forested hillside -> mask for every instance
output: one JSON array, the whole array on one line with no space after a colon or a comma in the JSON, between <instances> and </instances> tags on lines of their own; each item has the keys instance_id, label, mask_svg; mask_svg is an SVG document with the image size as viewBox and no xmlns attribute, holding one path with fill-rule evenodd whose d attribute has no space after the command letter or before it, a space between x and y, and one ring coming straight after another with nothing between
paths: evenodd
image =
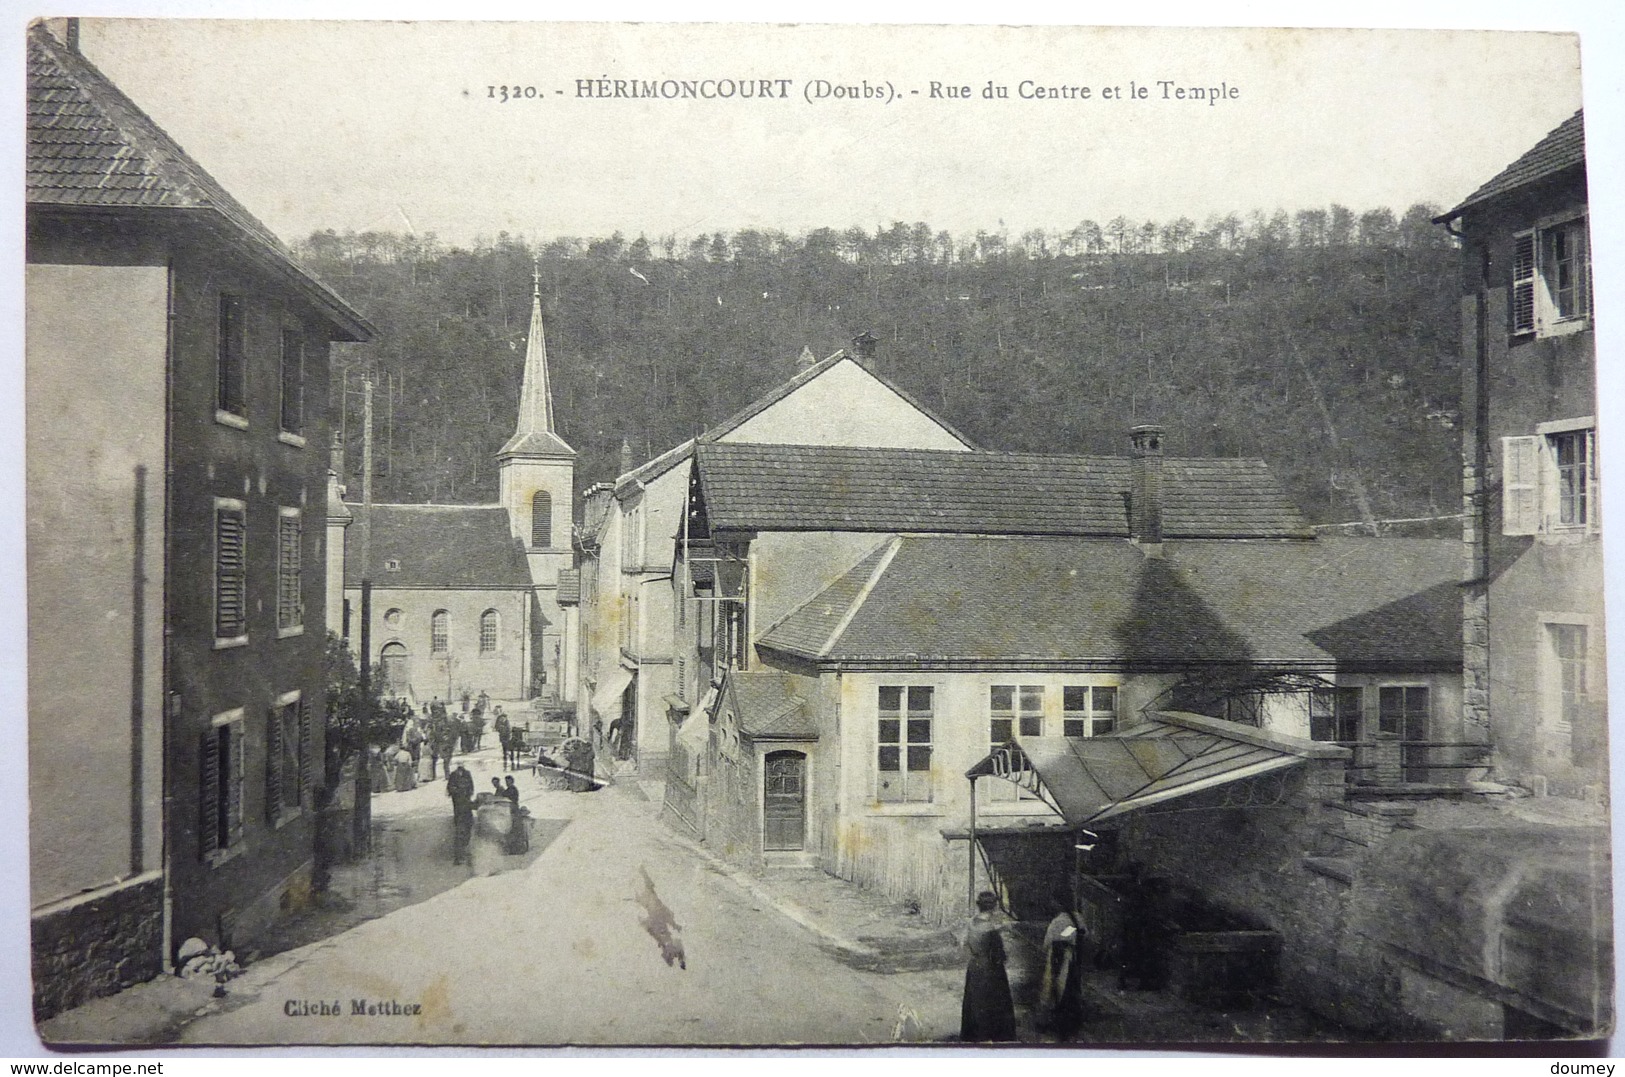
<instances>
[{"instance_id":1,"label":"forested hillside","mask_svg":"<svg viewBox=\"0 0 1625 1077\"><path fill-rule=\"evenodd\" d=\"M1170 222L1086 221L1067 233L947 235L921 223L794 235L750 230L691 239L560 239L535 249L505 234L467 250L391 233L316 233L298 247L301 258L380 327L375 343L334 349L353 389L364 366L378 375L375 499L453 502L495 499L495 453L513 429L536 257L560 434L578 450L578 486L613 477L623 437L640 462L713 424L791 374L803 346L823 358L866 329L880 339L877 362L887 375L988 449L1123 455L1130 424L1162 422L1171 454L1263 456L1315 522L1458 513L1456 252L1428 206L1354 214L1336 205L1326 210ZM360 394L345 396L351 473L359 466Z\"/></svg>"}]
</instances>

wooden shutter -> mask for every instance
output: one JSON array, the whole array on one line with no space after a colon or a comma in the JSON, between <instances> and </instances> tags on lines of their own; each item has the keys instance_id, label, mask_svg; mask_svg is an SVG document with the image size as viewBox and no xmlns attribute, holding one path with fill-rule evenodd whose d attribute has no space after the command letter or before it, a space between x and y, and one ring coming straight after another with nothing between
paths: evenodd
<instances>
[{"instance_id":1,"label":"wooden shutter","mask_svg":"<svg viewBox=\"0 0 1625 1077\"><path fill-rule=\"evenodd\" d=\"M313 787L312 782L312 730L310 702L302 697L299 703L298 720L299 798L299 804L305 805Z\"/></svg>"},{"instance_id":2,"label":"wooden shutter","mask_svg":"<svg viewBox=\"0 0 1625 1077\"><path fill-rule=\"evenodd\" d=\"M1514 237L1509 312L1511 332L1515 334L1533 332L1536 327L1535 296L1536 282L1536 249L1534 232L1527 232Z\"/></svg>"},{"instance_id":3,"label":"wooden shutter","mask_svg":"<svg viewBox=\"0 0 1625 1077\"><path fill-rule=\"evenodd\" d=\"M244 740L240 723L234 722L222 728L227 744L225 782L226 843L228 847L241 841L243 829Z\"/></svg>"},{"instance_id":4,"label":"wooden shutter","mask_svg":"<svg viewBox=\"0 0 1625 1077\"><path fill-rule=\"evenodd\" d=\"M199 813L200 856L205 859L219 847L220 827L220 786L219 729L212 728L204 732L200 740Z\"/></svg>"},{"instance_id":5,"label":"wooden shutter","mask_svg":"<svg viewBox=\"0 0 1625 1077\"><path fill-rule=\"evenodd\" d=\"M1587 532L1600 533L1599 475L1595 429L1586 434L1587 472L1587 517L1586 522Z\"/></svg>"},{"instance_id":6,"label":"wooden shutter","mask_svg":"<svg viewBox=\"0 0 1625 1077\"><path fill-rule=\"evenodd\" d=\"M278 605L279 628L286 629L300 626L303 622L301 555L302 521L300 515L284 515L279 517L279 582Z\"/></svg>"},{"instance_id":7,"label":"wooden shutter","mask_svg":"<svg viewBox=\"0 0 1625 1077\"><path fill-rule=\"evenodd\" d=\"M243 510L237 508L219 507L216 511L216 638L228 639L245 634L246 604L245 520Z\"/></svg>"},{"instance_id":8,"label":"wooden shutter","mask_svg":"<svg viewBox=\"0 0 1625 1077\"><path fill-rule=\"evenodd\" d=\"M1540 494L1540 444L1543 439L1538 436L1502 437L1503 461L1503 509L1502 534L1509 535L1535 535L1540 527L1542 504Z\"/></svg>"},{"instance_id":9,"label":"wooden shutter","mask_svg":"<svg viewBox=\"0 0 1625 1077\"><path fill-rule=\"evenodd\" d=\"M267 820L274 823L280 814L282 803L282 719L281 708L272 708L267 714L266 741L266 761L265 803Z\"/></svg>"}]
</instances>

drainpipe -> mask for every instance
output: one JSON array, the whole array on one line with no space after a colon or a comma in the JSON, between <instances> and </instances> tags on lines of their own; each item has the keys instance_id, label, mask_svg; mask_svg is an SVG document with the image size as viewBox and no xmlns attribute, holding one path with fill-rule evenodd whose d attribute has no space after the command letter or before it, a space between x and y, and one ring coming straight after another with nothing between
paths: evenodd
<instances>
[{"instance_id":1,"label":"drainpipe","mask_svg":"<svg viewBox=\"0 0 1625 1077\"><path fill-rule=\"evenodd\" d=\"M968 909L976 909L977 822L977 808L976 787L977 777L970 777L970 813L967 888Z\"/></svg>"}]
</instances>

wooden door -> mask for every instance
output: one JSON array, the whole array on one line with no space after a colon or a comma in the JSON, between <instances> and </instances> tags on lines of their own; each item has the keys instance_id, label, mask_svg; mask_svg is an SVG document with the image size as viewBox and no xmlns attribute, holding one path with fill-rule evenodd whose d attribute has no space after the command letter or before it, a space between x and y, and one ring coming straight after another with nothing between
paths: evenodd
<instances>
[{"instance_id":1,"label":"wooden door","mask_svg":"<svg viewBox=\"0 0 1625 1077\"><path fill-rule=\"evenodd\" d=\"M380 656L380 694L385 697L401 696L407 694L409 684L407 664L409 657L404 646L399 643L389 643L383 649Z\"/></svg>"},{"instance_id":2,"label":"wooden door","mask_svg":"<svg viewBox=\"0 0 1625 1077\"><path fill-rule=\"evenodd\" d=\"M768 754L764 766L763 847L767 851L801 851L805 844L806 756L801 752L781 751Z\"/></svg>"}]
</instances>

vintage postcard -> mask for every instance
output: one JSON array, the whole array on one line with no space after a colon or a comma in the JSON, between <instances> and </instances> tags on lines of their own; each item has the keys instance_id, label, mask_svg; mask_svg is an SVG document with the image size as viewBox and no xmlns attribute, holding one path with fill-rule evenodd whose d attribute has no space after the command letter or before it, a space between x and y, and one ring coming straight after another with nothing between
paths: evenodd
<instances>
[{"instance_id":1,"label":"vintage postcard","mask_svg":"<svg viewBox=\"0 0 1625 1077\"><path fill-rule=\"evenodd\" d=\"M190 1045L1212 1045L1607 1040L1616 1021L1596 315L1590 185L1578 35L1508 31L123 19L38 19L26 35L26 370L28 861L33 1019L47 1047Z\"/></svg>"}]
</instances>

